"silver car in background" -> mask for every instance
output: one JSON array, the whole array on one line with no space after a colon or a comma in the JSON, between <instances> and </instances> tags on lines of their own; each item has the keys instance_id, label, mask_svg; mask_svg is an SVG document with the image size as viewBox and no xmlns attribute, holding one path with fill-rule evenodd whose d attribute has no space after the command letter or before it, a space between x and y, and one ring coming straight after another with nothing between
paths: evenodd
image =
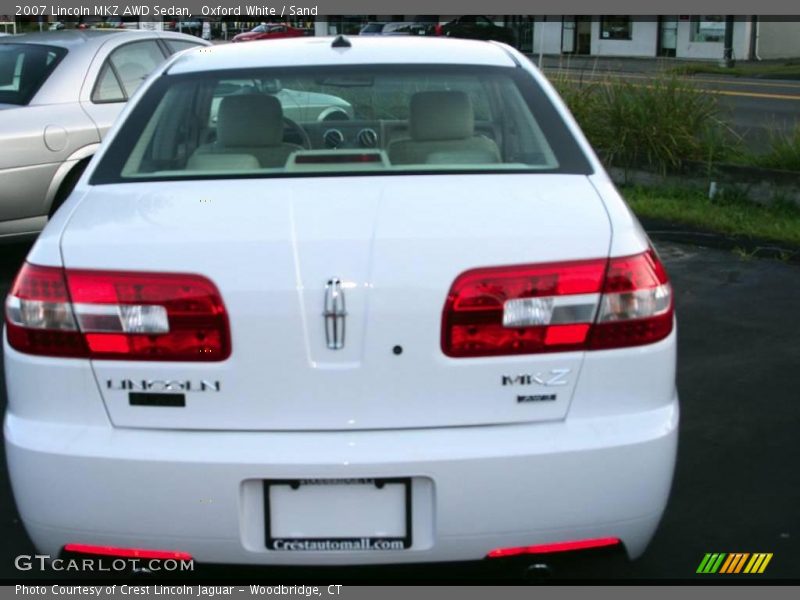
<instances>
[{"instance_id":1,"label":"silver car in background","mask_svg":"<svg viewBox=\"0 0 800 600\"><path fill-rule=\"evenodd\" d=\"M145 78L170 55L185 49L210 44L199 38L178 33L150 31L90 30L84 31L64 30L3 37L0 41L0 242L35 237L69 193L104 136L129 98Z\"/></svg>"}]
</instances>

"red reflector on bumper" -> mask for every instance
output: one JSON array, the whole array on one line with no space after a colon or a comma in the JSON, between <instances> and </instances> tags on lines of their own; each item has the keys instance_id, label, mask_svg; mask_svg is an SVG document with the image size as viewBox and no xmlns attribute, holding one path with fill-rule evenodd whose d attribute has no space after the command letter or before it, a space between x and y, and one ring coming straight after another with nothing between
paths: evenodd
<instances>
[{"instance_id":1,"label":"red reflector on bumper","mask_svg":"<svg viewBox=\"0 0 800 600\"><path fill-rule=\"evenodd\" d=\"M600 538L594 539L551 543L539 545L508 548L501 548L492 550L487 554L487 558L497 558L528 554L544 554L582 550L604 547L614 546L621 543L618 538Z\"/></svg>"},{"instance_id":2,"label":"red reflector on bumper","mask_svg":"<svg viewBox=\"0 0 800 600\"><path fill-rule=\"evenodd\" d=\"M177 551L159 550L128 548L121 548L106 546L97 546L81 544L68 544L64 547L64 551L69 552L94 555L110 556L120 558L162 559L187 560L192 560L192 556L189 553Z\"/></svg>"}]
</instances>

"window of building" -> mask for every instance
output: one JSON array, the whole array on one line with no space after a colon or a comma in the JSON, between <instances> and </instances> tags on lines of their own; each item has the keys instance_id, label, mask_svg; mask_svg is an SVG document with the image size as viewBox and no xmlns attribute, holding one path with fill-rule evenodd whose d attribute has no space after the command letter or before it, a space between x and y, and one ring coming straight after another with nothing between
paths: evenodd
<instances>
[{"instance_id":1,"label":"window of building","mask_svg":"<svg viewBox=\"0 0 800 600\"><path fill-rule=\"evenodd\" d=\"M691 42L721 42L724 40L725 28L725 20L724 16L719 15L717 16L693 16L691 19Z\"/></svg>"},{"instance_id":2,"label":"window of building","mask_svg":"<svg viewBox=\"0 0 800 600\"><path fill-rule=\"evenodd\" d=\"M603 16L600 22L600 38L603 40L632 40L632 22L630 16Z\"/></svg>"}]
</instances>

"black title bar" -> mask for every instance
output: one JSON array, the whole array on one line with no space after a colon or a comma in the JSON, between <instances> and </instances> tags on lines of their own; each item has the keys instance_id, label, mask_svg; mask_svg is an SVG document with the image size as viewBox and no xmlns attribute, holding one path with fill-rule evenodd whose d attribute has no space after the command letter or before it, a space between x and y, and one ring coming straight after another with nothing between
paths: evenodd
<instances>
[{"instance_id":1,"label":"black title bar","mask_svg":"<svg viewBox=\"0 0 800 600\"><path fill-rule=\"evenodd\" d=\"M43 16L141 16L142 20L176 16L203 16L209 19L236 16L248 16L248 7L269 8L268 14L277 18L289 18L300 15L317 16L338 15L390 14L423 15L501 14L510 15L606 15L710 14L784 16L800 15L800 4L783 0L674 0L668 3L657 2L644 4L639 0L562 0L558 2L547 0L299 0L294 3L248 2L237 0L175 0L135 2L96 0L50 0L38 2L21 2L17 0L0 0L0 21Z\"/></svg>"}]
</instances>

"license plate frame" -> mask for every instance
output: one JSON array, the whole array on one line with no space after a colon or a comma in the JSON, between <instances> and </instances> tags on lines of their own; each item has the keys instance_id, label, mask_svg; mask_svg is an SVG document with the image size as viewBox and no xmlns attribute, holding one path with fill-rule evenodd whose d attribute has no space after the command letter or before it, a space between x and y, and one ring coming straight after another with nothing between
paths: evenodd
<instances>
[{"instance_id":1,"label":"license plate frame","mask_svg":"<svg viewBox=\"0 0 800 600\"><path fill-rule=\"evenodd\" d=\"M280 552L302 551L303 550L319 552L354 551L363 551L367 552L408 550L413 545L412 526L412 481L410 477L377 477L375 478L333 478L275 479L263 480L265 539L265 545L268 550ZM289 486L296 489L304 485L362 485L371 483L378 487L389 484L401 484L404 488L403 492L405 521L404 533L403 537L393 536L321 537L281 537L273 536L272 518L273 519L270 497L271 486Z\"/></svg>"}]
</instances>

